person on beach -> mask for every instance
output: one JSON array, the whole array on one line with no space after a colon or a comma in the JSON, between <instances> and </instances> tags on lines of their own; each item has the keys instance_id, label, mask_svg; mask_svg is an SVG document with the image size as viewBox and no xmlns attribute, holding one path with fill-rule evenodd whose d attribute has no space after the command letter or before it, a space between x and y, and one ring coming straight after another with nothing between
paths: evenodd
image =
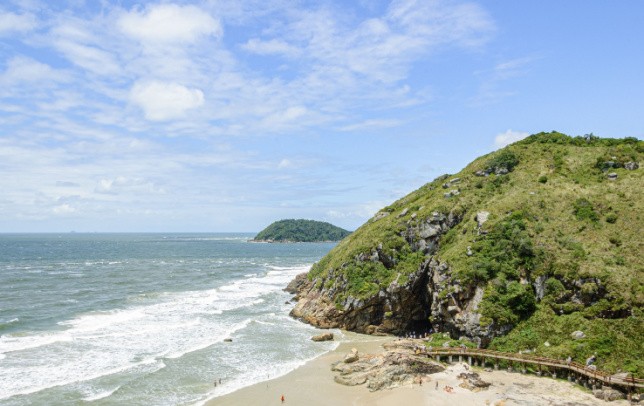
<instances>
[{"instance_id":1,"label":"person on beach","mask_svg":"<svg viewBox=\"0 0 644 406\"><path fill-rule=\"evenodd\" d=\"M284 403L285 401L285 397L282 393L281 398L281 402Z\"/></svg>"}]
</instances>

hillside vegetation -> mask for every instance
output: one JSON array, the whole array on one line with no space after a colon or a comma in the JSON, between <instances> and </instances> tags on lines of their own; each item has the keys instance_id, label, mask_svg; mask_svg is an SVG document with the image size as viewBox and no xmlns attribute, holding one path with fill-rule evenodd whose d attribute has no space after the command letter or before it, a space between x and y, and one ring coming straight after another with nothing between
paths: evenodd
<instances>
[{"instance_id":1,"label":"hillside vegetation","mask_svg":"<svg viewBox=\"0 0 644 406\"><path fill-rule=\"evenodd\" d=\"M255 236L254 241L277 242L305 242L328 241L338 241L350 234L350 232L326 222L300 219L299 220L287 219L274 222Z\"/></svg>"},{"instance_id":2,"label":"hillside vegetation","mask_svg":"<svg viewBox=\"0 0 644 406\"><path fill-rule=\"evenodd\" d=\"M644 373L644 328L642 308L644 301L644 280L641 231L644 225L642 169L637 169L644 150L644 143L634 138L603 139L592 136L574 137L552 132L536 134L500 150L478 158L457 174L442 176L384 208L369 221L340 243L313 267L309 274L311 289L320 292L335 304L335 311L326 311L341 326L372 324L389 332L426 324L435 331L447 331L456 339L462 334L492 348L505 351L536 350L539 354L564 358L569 355L579 362L597 352L599 368ZM422 273L428 291L415 287L418 306L414 308L413 324L406 299L397 305L397 287L414 285ZM349 320L364 303L369 303L369 320L356 324ZM582 331L585 337L571 337L574 331ZM389 298L382 303L374 301L377 296Z\"/></svg>"}]
</instances>

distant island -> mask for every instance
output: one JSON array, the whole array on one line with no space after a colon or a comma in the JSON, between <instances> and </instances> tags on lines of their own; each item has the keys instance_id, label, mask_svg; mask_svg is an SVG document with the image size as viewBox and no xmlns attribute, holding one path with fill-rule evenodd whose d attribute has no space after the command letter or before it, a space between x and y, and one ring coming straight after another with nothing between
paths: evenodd
<instances>
[{"instance_id":1,"label":"distant island","mask_svg":"<svg viewBox=\"0 0 644 406\"><path fill-rule=\"evenodd\" d=\"M339 241L350 234L351 232L338 227L326 222L301 219L285 219L273 223L257 234L252 241L257 242L311 242L334 241Z\"/></svg>"}]
</instances>

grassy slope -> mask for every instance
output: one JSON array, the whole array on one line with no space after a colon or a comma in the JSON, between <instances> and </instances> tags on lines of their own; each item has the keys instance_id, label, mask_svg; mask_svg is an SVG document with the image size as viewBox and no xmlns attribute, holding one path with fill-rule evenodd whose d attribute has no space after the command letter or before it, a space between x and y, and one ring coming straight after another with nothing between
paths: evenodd
<instances>
[{"instance_id":1,"label":"grassy slope","mask_svg":"<svg viewBox=\"0 0 644 406\"><path fill-rule=\"evenodd\" d=\"M556 303L552 296L539 303L531 317L521 322L508 336L496 339L491 346L498 349L516 351L527 348L536 348L545 355L573 354L579 360L597 350L600 367L644 372L644 328L640 310L644 302L641 229L644 222L643 202L641 197L643 168L631 172L623 168L608 169L618 174L617 181L608 180L606 174L596 167L596 162L609 160L642 162L644 143L597 140L589 144L576 141L558 134L541 134L505 148L514 153L521 161L509 175L481 177L474 176L474 172L483 169L500 151L479 158L455 175L445 179L437 179L382 210L391 214L376 221L368 222L339 244L313 268L310 277L323 276L332 268L349 280L348 288L335 299L341 302L347 295L369 296L394 280L416 270L424 257L412 251L401 235L409 223L427 218L435 211L446 213L453 211L464 214L462 222L442 237L438 257L449 263L459 279L472 282L473 270L485 252L480 250L481 237L476 235L476 211L485 210L491 214L485 228L489 230L507 219L510 213L521 211L526 234L539 256L535 267L528 273L532 279L542 274L564 280L598 277L606 287L608 300L585 309L575 305ZM384 252L396 259L397 266L387 270L380 264L367 264L354 261L357 255L369 252L380 244ZM627 319L605 319L597 316L603 307L614 308L635 308L634 316ZM581 197L591 203L594 215L580 219L575 214L575 202ZM578 329L584 331L589 338L573 342L569 333ZM444 181L460 176L461 181L445 190L441 186ZM445 199L444 193L455 188L460 189L460 195ZM474 247L475 256L465 256L467 246ZM542 143L557 140L564 143ZM491 279L477 283L493 283Z\"/></svg>"}]
</instances>

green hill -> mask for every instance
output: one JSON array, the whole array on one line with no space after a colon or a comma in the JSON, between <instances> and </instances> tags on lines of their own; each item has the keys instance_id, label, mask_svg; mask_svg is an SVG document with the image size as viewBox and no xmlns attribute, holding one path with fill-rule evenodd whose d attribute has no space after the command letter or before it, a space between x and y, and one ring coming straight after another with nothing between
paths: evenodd
<instances>
[{"instance_id":1,"label":"green hill","mask_svg":"<svg viewBox=\"0 0 644 406\"><path fill-rule=\"evenodd\" d=\"M300 219L298 220L288 219L274 222L255 236L254 241L273 242L309 242L332 241L338 241L349 235L350 232L326 222Z\"/></svg>"},{"instance_id":2,"label":"green hill","mask_svg":"<svg viewBox=\"0 0 644 406\"><path fill-rule=\"evenodd\" d=\"M321 327L340 327L362 332L401 333L411 331L447 332L454 339L462 338L470 344L507 351L536 350L540 355L581 360L596 352L600 369L621 369L641 374L644 370L644 328L642 306L644 302L644 280L641 231L644 225L642 169L638 169L644 150L644 142L634 139L601 139L593 136L573 137L555 132L537 134L474 161L457 174L440 177L383 209L314 265L308 276L309 283L302 288L293 315Z\"/></svg>"}]
</instances>

